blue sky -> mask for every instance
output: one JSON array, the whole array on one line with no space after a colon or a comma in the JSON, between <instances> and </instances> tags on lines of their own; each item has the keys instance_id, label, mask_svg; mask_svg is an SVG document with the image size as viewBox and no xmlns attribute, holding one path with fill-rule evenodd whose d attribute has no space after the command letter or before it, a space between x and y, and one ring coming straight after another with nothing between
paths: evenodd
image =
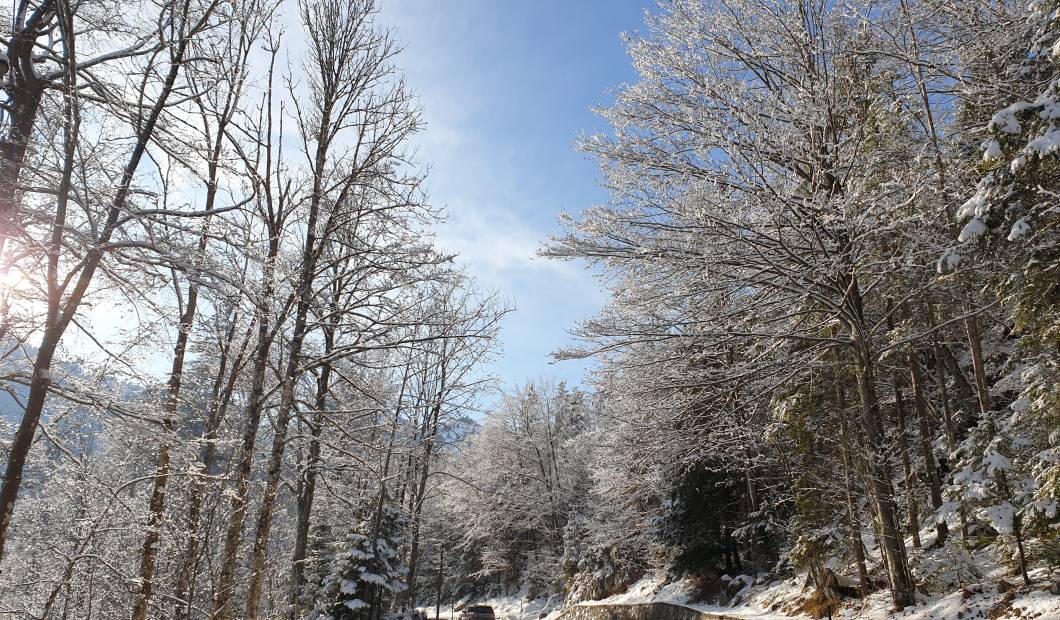
<instances>
[{"instance_id":1,"label":"blue sky","mask_svg":"<svg viewBox=\"0 0 1060 620\"><path fill-rule=\"evenodd\" d=\"M568 330L578 320L592 315L607 298L599 283L578 264L545 260L534 256L543 241L560 230L555 217L563 210L575 212L605 200L596 163L574 149L573 142L579 133L607 129L606 123L590 110L609 101L614 87L635 78L619 34L642 29L646 0L383 0L380 23L391 25L405 49L400 59L411 87L419 96L428 126L418 140L420 160L430 166L429 186L432 203L445 207L449 220L437 228L442 246L459 252L462 260L484 288L495 289L518 308L505 321L502 333L504 351L491 370L509 384L549 375L577 384L587 364L579 362L550 363L548 353L570 341Z\"/></svg>"},{"instance_id":2,"label":"blue sky","mask_svg":"<svg viewBox=\"0 0 1060 620\"><path fill-rule=\"evenodd\" d=\"M489 370L509 386L549 375L577 385L589 363L574 360L554 364L548 354L570 342L569 329L601 308L607 293L582 264L545 260L534 255L549 236L561 232L556 216L564 210L574 213L608 198L598 184L598 165L573 147L578 134L609 129L591 109L611 102L613 89L636 78L620 34L643 29L644 10L654 6L654 0L382 0L378 23L391 29L404 48L399 60L409 85L421 102L427 127L416 139L419 161L430 168L428 183L432 203L445 209L448 220L435 227L441 246L456 252L483 289L494 290L516 308L502 323L502 353ZM94 326L95 336L129 359L135 353L121 349L131 336L125 332L144 327L134 308L124 308L120 316L106 303L96 308L84 307L84 321ZM65 346L79 355L99 361L106 359L94 341L74 332L67 336ZM282 16L288 50L301 50L301 28L294 10ZM168 370L168 356L144 352L143 368L162 377Z\"/></svg>"}]
</instances>

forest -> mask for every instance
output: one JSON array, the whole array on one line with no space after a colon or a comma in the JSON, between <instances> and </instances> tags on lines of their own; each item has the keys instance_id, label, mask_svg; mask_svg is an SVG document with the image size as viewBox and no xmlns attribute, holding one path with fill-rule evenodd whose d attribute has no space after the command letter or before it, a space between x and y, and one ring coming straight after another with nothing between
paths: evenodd
<instances>
[{"instance_id":1,"label":"forest","mask_svg":"<svg viewBox=\"0 0 1060 620\"><path fill-rule=\"evenodd\" d=\"M1060 0L659 0L624 42L636 77L596 111L608 130L579 137L576 148L596 161L607 201L560 215L561 232L540 242L539 258L591 270L608 293L604 309L576 325L555 360L593 360L579 386L547 377L502 385L491 369L512 304L479 282L435 234L445 219L414 141L430 128L402 68L400 35L382 24L377 0L15 0L2 33L0 150L0 618L406 618L419 607L433 614L500 597L536 602L553 619L571 605L623 593L645 576L691 584L695 601L730 603L736 575L761 587L793 579L803 588L780 613L820 618L872 607L895 614L948 597L1003 596L991 618L1021 617L1013 602L1023 597L1060 614Z\"/></svg>"}]
</instances>

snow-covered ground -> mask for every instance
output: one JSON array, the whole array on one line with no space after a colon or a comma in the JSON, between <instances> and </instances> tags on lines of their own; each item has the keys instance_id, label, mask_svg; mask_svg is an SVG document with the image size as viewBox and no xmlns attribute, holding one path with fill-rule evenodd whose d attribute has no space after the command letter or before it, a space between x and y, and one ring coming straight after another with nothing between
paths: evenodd
<instances>
[{"instance_id":1,"label":"snow-covered ground","mask_svg":"<svg viewBox=\"0 0 1060 620\"><path fill-rule=\"evenodd\" d=\"M469 605L489 605L493 607L497 620L535 620L544 619L553 620L563 610L563 602L562 597L556 596L550 598L530 599L525 590L513 595L500 597L496 596L479 599L466 599L441 606L439 615L441 620L450 620L459 617L459 609ZM436 614L436 608L432 606L424 606L418 608L428 614L428 618L434 619Z\"/></svg>"},{"instance_id":2,"label":"snow-covered ground","mask_svg":"<svg viewBox=\"0 0 1060 620\"><path fill-rule=\"evenodd\" d=\"M980 618L995 620L1021 619L1026 620L1060 620L1060 597L1048 593L1045 583L1039 582L1028 588L1003 586L998 581L970 585L943 596L921 596L917 606L895 613L890 612L891 603L889 594L886 590L874 593L864 600L846 599L840 611L832 617L838 620L880 620L889 619L914 620L966 620ZM795 617L808 617L799 610L802 600L812 592L804 591L800 580L790 580L752 589L744 605L752 607L777 610ZM1015 583L1012 579L1005 584Z\"/></svg>"},{"instance_id":3,"label":"snow-covered ground","mask_svg":"<svg viewBox=\"0 0 1060 620\"><path fill-rule=\"evenodd\" d=\"M922 596L918 605L898 613L890 613L890 600L887 591L875 592L864 601L846 598L841 609L832 617L836 620L1040 620L1060 620L1060 596L1049 594L1043 573L1038 573L1036 582L1029 588L1018 585L1017 580L987 573L981 583L971 584L943 596ZM688 580L666 582L661 576L647 576L635 583L625 592L601 600L585 601L580 605L615 605L663 602L687 606L701 611L718 613L750 620L783 620L791 618L810 618L801 609L802 603L812 592L812 588L804 588L805 574L797 578L770 582L746 576L737 576L746 584L740 592L740 603L732 607L694 601L694 585ZM487 604L493 606L499 620L555 620L564 610L563 602L559 598L528 600L524 592L516 595L463 601L456 604ZM450 620L459 615L450 604L441 609L440 618ZM423 607L431 619L435 617L435 607Z\"/></svg>"},{"instance_id":4,"label":"snow-covered ground","mask_svg":"<svg viewBox=\"0 0 1060 620\"><path fill-rule=\"evenodd\" d=\"M688 581L684 580L666 584L660 577L649 576L641 579L632 585L626 592L595 601L587 601L582 604L593 605L604 605L633 604L651 602L665 602L686 605L692 598L692 586Z\"/></svg>"},{"instance_id":5,"label":"snow-covered ground","mask_svg":"<svg viewBox=\"0 0 1060 620\"><path fill-rule=\"evenodd\" d=\"M1028 572L1033 584L1027 586L998 560L999 550L992 544L969 552L954 538L941 548L931 546L935 531L926 529L922 534L924 549L910 551L914 577L920 591L934 594L918 594L918 605L899 612L892 612L889 592L885 589L875 592L865 599L846 598L833 616L835 620L1060 620L1060 596L1048 592L1058 575L1040 564ZM616 605L664 602L751 620L782 620L792 618L810 619L804 608L806 600L814 594L814 587L806 587L806 573L791 578L771 581L766 574L723 576L734 607L696 600L697 591L693 582L687 579L669 580L661 575L648 575L633 584L624 592L600 600L584 601L579 605ZM475 604L492 605L498 620L556 620L566 607L560 595L545 599L530 599L525 590L509 596L458 601L456 609ZM866 538L870 572L879 571L879 553ZM849 573L849 569L832 561L826 565L840 575ZM453 607L447 605L441 609L440 618L454 620ZM435 607L424 607L430 618L435 616Z\"/></svg>"},{"instance_id":6,"label":"snow-covered ground","mask_svg":"<svg viewBox=\"0 0 1060 620\"><path fill-rule=\"evenodd\" d=\"M889 594L885 591L874 593L865 600L847 599L839 612L833 616L837 620L973 620L977 618L996 620L1060 620L1060 596L1049 594L1045 580L1040 579L1029 588L1020 586L1008 587L1017 581L1009 577L1002 586L1002 578L987 576L983 583L969 585L945 596L923 597L918 605L899 613L891 613ZM756 584L754 578L745 577L746 586L742 591L742 602L733 608L693 601L693 586L687 579L666 584L661 577L648 576L632 585L627 592L600 600L582 603L588 605L625 604L665 602L683 605L703 611L747 618L751 620L774 620L786 618L809 618L800 608L802 601L812 593L812 588L803 590L804 576L794 579Z\"/></svg>"},{"instance_id":7,"label":"snow-covered ground","mask_svg":"<svg viewBox=\"0 0 1060 620\"><path fill-rule=\"evenodd\" d=\"M582 605L612 605L663 602L681 605L707 612L723 613L728 616L736 616L750 620L783 620L791 616L757 606L745 605L730 607L694 602L694 586L688 579L667 583L659 576L647 576L632 585L626 592L595 601L586 601ZM744 592L749 591L755 579L744 576L746 588Z\"/></svg>"}]
</instances>

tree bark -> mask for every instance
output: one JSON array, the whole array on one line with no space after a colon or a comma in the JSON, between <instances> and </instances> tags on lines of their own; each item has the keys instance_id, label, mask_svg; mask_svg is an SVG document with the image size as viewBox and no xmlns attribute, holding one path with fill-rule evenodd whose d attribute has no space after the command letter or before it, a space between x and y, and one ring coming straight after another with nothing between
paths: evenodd
<instances>
[{"instance_id":1,"label":"tree bark","mask_svg":"<svg viewBox=\"0 0 1060 620\"><path fill-rule=\"evenodd\" d=\"M306 558L311 516L314 500L321 446L320 440L324 424L327 399L330 389L332 367L330 363L323 363L317 383L310 443L303 474L299 483L297 505L297 519L288 598L288 617L293 620L297 611L298 597L304 584L304 563ZM324 359L328 359L334 348L335 334L338 327L339 313L337 305L337 294L333 293L330 323L324 327Z\"/></svg>"},{"instance_id":2,"label":"tree bark","mask_svg":"<svg viewBox=\"0 0 1060 620\"><path fill-rule=\"evenodd\" d=\"M982 350L981 339L977 318L973 316L966 319L965 322L972 359L980 411L985 414L992 410L992 404L986 377Z\"/></svg>"},{"instance_id":3,"label":"tree bark","mask_svg":"<svg viewBox=\"0 0 1060 620\"><path fill-rule=\"evenodd\" d=\"M915 603L913 587L907 568L905 548L898 525L897 510L890 478L890 467L887 461L876 387L873 361L863 335L858 333L855 337L857 359L856 370L862 407L862 414L868 451L869 479L876 498L877 511L881 530L881 547L887 562L889 581L891 585L893 602L896 609L903 609Z\"/></svg>"},{"instance_id":4,"label":"tree bark","mask_svg":"<svg viewBox=\"0 0 1060 620\"><path fill-rule=\"evenodd\" d=\"M901 388L897 376L894 376L894 387L896 405L895 409L897 425L898 442L902 465L909 521L909 527L915 549L921 549L922 543L919 533L920 523L909 455L906 426L905 422L906 412Z\"/></svg>"},{"instance_id":5,"label":"tree bark","mask_svg":"<svg viewBox=\"0 0 1060 620\"><path fill-rule=\"evenodd\" d=\"M954 383L960 403L964 403L966 412L977 405L977 396L973 388L966 378L949 347L938 346L937 337L933 334L931 339L939 367L937 374L943 377L946 369L954 379ZM965 425L962 420L962 427Z\"/></svg>"},{"instance_id":6,"label":"tree bark","mask_svg":"<svg viewBox=\"0 0 1060 620\"><path fill-rule=\"evenodd\" d=\"M908 353L908 363L910 371L911 383L913 387L915 412L916 410L922 457L925 462L925 469L928 482L932 507L937 511L942 507L941 481L938 474L936 460L932 446L932 438L928 423L928 415L923 386L923 381L919 364L915 350L911 349ZM948 534L948 527L945 521L936 521L937 538L935 546L942 547Z\"/></svg>"},{"instance_id":7,"label":"tree bark","mask_svg":"<svg viewBox=\"0 0 1060 620\"><path fill-rule=\"evenodd\" d=\"M180 319L163 409L164 436L161 441L149 505L149 515L147 523L147 531L142 548L139 578L140 590L131 614L132 620L142 620L146 618L152 594L156 559L161 541L161 530L164 517L165 494L170 470L170 453L168 443L174 434L174 421L177 411L186 349L197 307L198 287L193 283L189 289L186 309Z\"/></svg>"},{"instance_id":8,"label":"tree bark","mask_svg":"<svg viewBox=\"0 0 1060 620\"><path fill-rule=\"evenodd\" d=\"M7 239L15 237L19 197L19 180L44 92L51 85L36 74L33 57L38 38L42 36L56 8L54 0L43 0L26 19L24 24L12 33L7 48L10 82L5 89L10 99L4 112L11 118L7 132L0 139L0 257L5 252ZM67 39L66 46L71 50L74 36L60 21L60 30ZM75 59L72 55L67 61L72 64Z\"/></svg>"},{"instance_id":9,"label":"tree bark","mask_svg":"<svg viewBox=\"0 0 1060 620\"><path fill-rule=\"evenodd\" d=\"M217 438L220 426L226 416L234 392L235 384L242 370L246 349L254 330L253 322L248 325L238 352L230 363L232 343L236 332L238 313L230 315L230 324L227 329L217 372L212 389L210 403L202 439L203 443L199 457L202 474L206 477L212 473L217 451ZM206 484L202 478L196 476L191 482L188 501L187 534L187 545L180 560L175 591L176 605L173 613L177 620L183 620L190 617L192 601L194 597L194 579L197 569L201 543L200 528Z\"/></svg>"},{"instance_id":10,"label":"tree bark","mask_svg":"<svg viewBox=\"0 0 1060 620\"><path fill-rule=\"evenodd\" d=\"M231 600L234 593L236 567L246 513L255 446L266 397L264 388L269 355L273 337L270 315L276 283L275 272L285 214L287 210L285 191L274 194L273 129L273 85L276 51L274 46L271 53L265 102L265 123L258 148L264 152L265 165L264 174L256 180L261 187L268 240L262 275L262 294L256 301L254 321L258 329L252 363L249 394L245 409L244 430L236 468L236 488L231 498L229 523L226 530L219 577L215 595L213 617L224 620L231 617ZM276 162L277 170L283 162Z\"/></svg>"},{"instance_id":11,"label":"tree bark","mask_svg":"<svg viewBox=\"0 0 1060 620\"><path fill-rule=\"evenodd\" d=\"M932 330L930 340L935 359L936 380L939 386L941 402L942 401L948 451L951 459L956 450L959 427L962 435L966 425L967 416L963 416L959 426L955 420L949 397L943 358L944 354L952 364L951 370L959 389L962 383L967 387L967 382L964 378L949 348L940 346L937 335L934 331L936 327L934 308L929 297L927 303L927 313L929 325ZM962 543L967 546L969 542L969 531L966 510L963 502L960 502L958 513ZM971 393L969 388L968 392L969 398Z\"/></svg>"},{"instance_id":12,"label":"tree bark","mask_svg":"<svg viewBox=\"0 0 1060 620\"><path fill-rule=\"evenodd\" d=\"M234 592L236 564L246 512L252 466L257 434L265 404L264 385L271 342L269 308L272 297L274 284L273 271L279 247L278 231L270 231L269 249L266 259L263 295L256 307L254 320L258 327L254 353L249 395L245 412L244 430L235 473L235 490L231 497L229 523L226 531L219 578L214 604L213 617L222 619L231 617L230 603Z\"/></svg>"},{"instance_id":13,"label":"tree bark","mask_svg":"<svg viewBox=\"0 0 1060 620\"><path fill-rule=\"evenodd\" d=\"M441 408L446 394L446 369L448 360L442 359L439 380L439 389L430 414L425 416L426 427L424 437L425 442L422 467L420 469L420 478L413 495L413 523L412 540L409 557L408 587L409 599L414 604L416 591L418 563L418 552L420 540L420 527L427 480L436 436L438 431Z\"/></svg>"},{"instance_id":14,"label":"tree bark","mask_svg":"<svg viewBox=\"0 0 1060 620\"><path fill-rule=\"evenodd\" d=\"M328 161L329 136L336 129L331 126L331 102L327 101L323 104L323 112L314 134L317 141L314 157L313 184L305 227L306 233L299 278L295 292L297 303L291 335L287 349L287 361L282 380L280 400L274 423L275 430L266 472L265 489L256 524L256 531L252 554L245 617L254 618L259 616L260 596L273 510L279 486L288 425L295 406L296 384L302 373L302 350L307 331L307 321L313 298L313 283L317 274L317 260L320 255L317 234L318 220L324 195L325 172ZM344 196L338 196L336 200L337 205L342 205Z\"/></svg>"},{"instance_id":15,"label":"tree bark","mask_svg":"<svg viewBox=\"0 0 1060 620\"><path fill-rule=\"evenodd\" d=\"M868 475L870 486L876 499L877 514L881 532L882 555L886 561L893 602L896 609L903 609L915 603L915 594L912 580L907 567L905 546L900 534L898 511L894 496L877 391L873 352L865 328L865 321L862 295L856 275L851 265L849 273L840 275L840 281L847 292L845 301L859 391L866 449Z\"/></svg>"},{"instance_id":16,"label":"tree bark","mask_svg":"<svg viewBox=\"0 0 1060 620\"><path fill-rule=\"evenodd\" d=\"M1021 575L1025 585L1030 587L1031 583L1027 571L1027 563L1024 550L1022 530L1021 516L1018 511L1014 511L1012 522L1013 534L1017 548L1017 557L1019 564ZM1008 502L1012 499L1010 490L1004 470L998 470L997 478L1004 497Z\"/></svg>"},{"instance_id":17,"label":"tree bark","mask_svg":"<svg viewBox=\"0 0 1060 620\"><path fill-rule=\"evenodd\" d=\"M836 384L837 406L839 412L841 432L841 453L844 469L844 477L848 515L852 548L854 553L859 579L859 588L862 598L866 597L872 589L865 560L865 550L861 535L861 526L851 473L850 447L852 443L849 431L846 415L845 396L842 384L837 380Z\"/></svg>"},{"instance_id":18,"label":"tree bark","mask_svg":"<svg viewBox=\"0 0 1060 620\"><path fill-rule=\"evenodd\" d=\"M146 534L141 554L141 562L139 578L140 592L131 615L132 620L142 620L146 619L152 593L156 559L160 543L166 491L170 469L170 451L168 443L174 431L174 421L178 408L186 349L194 324L198 305L199 285L194 277L189 283L184 311L179 320L177 338L172 356L171 371L166 391L162 414L165 436L160 446L149 506L149 515ZM209 212L214 210L217 195L218 161L222 149L225 123L218 128L216 140L211 146L204 211ZM207 248L209 233L209 215L204 221L198 244L196 269L201 268ZM180 292L178 284L177 294L179 299Z\"/></svg>"}]
</instances>

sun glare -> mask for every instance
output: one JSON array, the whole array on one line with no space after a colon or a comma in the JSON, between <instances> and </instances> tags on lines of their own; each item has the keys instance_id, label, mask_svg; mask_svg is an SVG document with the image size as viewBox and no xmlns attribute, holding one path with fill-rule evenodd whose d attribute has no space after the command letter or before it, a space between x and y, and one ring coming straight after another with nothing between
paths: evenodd
<instances>
[{"instance_id":1,"label":"sun glare","mask_svg":"<svg viewBox=\"0 0 1060 620\"><path fill-rule=\"evenodd\" d=\"M15 267L0 267L0 290L5 292L23 288L28 281L26 274L22 270Z\"/></svg>"}]
</instances>

